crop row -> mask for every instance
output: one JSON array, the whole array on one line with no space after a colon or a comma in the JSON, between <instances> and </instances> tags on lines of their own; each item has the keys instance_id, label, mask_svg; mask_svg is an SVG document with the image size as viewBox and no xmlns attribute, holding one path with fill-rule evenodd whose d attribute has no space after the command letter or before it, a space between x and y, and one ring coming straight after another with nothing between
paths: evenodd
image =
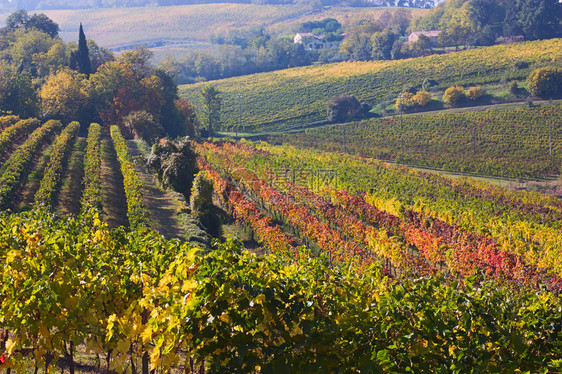
<instances>
[{"instance_id":1,"label":"crop row","mask_svg":"<svg viewBox=\"0 0 562 374\"><path fill-rule=\"evenodd\" d=\"M19 121L3 130L0 134L0 157L3 157L12 147L15 142L25 137L40 125L40 121L36 119L28 119Z\"/></svg>"},{"instance_id":2,"label":"crop row","mask_svg":"<svg viewBox=\"0 0 562 374\"><path fill-rule=\"evenodd\" d=\"M558 65L562 63L562 38L542 41L493 46L446 54L402 60L366 62L349 62L297 68L233 78L212 82L221 93L223 106L221 113L222 122L225 127L242 126L241 131L255 132L284 129L289 125L308 123L325 119L328 102L337 95L353 95L360 101L375 105L389 97L395 97L404 90L404 86L420 86L425 79L435 80L441 88L456 84L481 84L499 81L503 78L512 79L524 79L533 68L549 64ZM192 102L199 112L204 108L200 94L202 86L207 83L180 86L180 94ZM526 61L531 66L527 69L514 70L514 61Z\"/></svg>"},{"instance_id":3,"label":"crop row","mask_svg":"<svg viewBox=\"0 0 562 374\"><path fill-rule=\"evenodd\" d=\"M249 226L259 242L272 252L286 252L294 250L293 242L279 226L261 212L256 203L248 199L233 185L226 180L207 163L201 157L197 161L199 169L204 170L213 185L214 190L223 205L227 207L229 211L236 218L238 222L243 223Z\"/></svg>"},{"instance_id":4,"label":"crop row","mask_svg":"<svg viewBox=\"0 0 562 374\"><path fill-rule=\"evenodd\" d=\"M550 105L541 107L510 110L491 110L484 112L473 112L413 115L404 117L402 122L398 119L373 119L342 125L334 125L308 130L302 134L294 134L270 137L270 141L337 152L346 152L364 157L392 160L402 163L429 167L458 172L475 172L483 174L515 178L526 177L542 177L560 173L562 162L562 125L559 120L562 116L562 105Z\"/></svg>"},{"instance_id":5,"label":"crop row","mask_svg":"<svg viewBox=\"0 0 562 374\"><path fill-rule=\"evenodd\" d=\"M0 177L0 207L5 208L13 197L22 180L26 175L28 168L32 161L35 154L41 145L43 145L53 132L58 131L63 125L58 121L52 120L47 122L42 126L33 132L27 139L22 146L15 151L4 165L2 174Z\"/></svg>"},{"instance_id":6,"label":"crop row","mask_svg":"<svg viewBox=\"0 0 562 374\"><path fill-rule=\"evenodd\" d=\"M18 214L0 214L0 243L12 243L0 246L0 319L7 338L3 343L1 368L23 373L30 369L47 366L62 358L73 369L76 347L83 344L104 358L103 371L164 373L181 365L189 371L254 373L259 372L439 372L462 373L476 370L484 372L544 372L560 370L562 310L561 300L549 292L520 289L494 281L472 278L462 283L437 277L396 282L383 277L378 265L359 270L355 263L329 266L325 257L293 256L287 258L281 253L258 257L243 250L238 242L228 241L207 252L176 240L168 241L150 230L109 230L104 223L70 217L61 219L40 210Z\"/></svg>"},{"instance_id":7,"label":"crop row","mask_svg":"<svg viewBox=\"0 0 562 374\"><path fill-rule=\"evenodd\" d=\"M129 152L127 144L118 127L116 126L111 126L110 130L119 163L123 177L124 188L127 201L127 206L129 225L132 228L138 228L142 226L147 226L148 222L147 213L143 205L141 190L141 183Z\"/></svg>"},{"instance_id":8,"label":"crop row","mask_svg":"<svg viewBox=\"0 0 562 374\"><path fill-rule=\"evenodd\" d=\"M72 142L80 128L80 124L77 122L71 122L58 137L55 142L52 149L50 159L39 188L35 196L35 203L38 207L40 205L48 208L52 208L53 201L62 177L64 161L72 147Z\"/></svg>"},{"instance_id":9,"label":"crop row","mask_svg":"<svg viewBox=\"0 0 562 374\"><path fill-rule=\"evenodd\" d=\"M84 187L81 200L82 210L85 212L91 209L94 209L101 213L102 202L101 193L101 126L96 123L90 124L88 133L84 159Z\"/></svg>"},{"instance_id":10,"label":"crop row","mask_svg":"<svg viewBox=\"0 0 562 374\"><path fill-rule=\"evenodd\" d=\"M300 187L291 184L283 193L242 165L231 162L226 154L235 155L235 149L219 149L207 143L199 147L199 151L216 167L223 172L235 170L228 175L240 186L240 192L258 204L274 218L280 219L295 230L310 245L316 246L332 260L339 262L355 259L365 264L369 264L374 260L385 260L386 268L390 274L404 273L428 274L433 272L424 261L407 252L403 241L386 235L386 231L380 232L373 226L368 227L356 218L341 210L336 210L321 197L314 194L309 194L303 198L298 198L293 192ZM375 241L370 239L377 237Z\"/></svg>"},{"instance_id":11,"label":"crop row","mask_svg":"<svg viewBox=\"0 0 562 374\"><path fill-rule=\"evenodd\" d=\"M546 269L560 275L562 267L560 260L561 242L561 228L557 210L542 203L543 199L537 199L535 204L511 204L512 200L519 201L532 200L532 196L523 192L506 194L498 193L490 198L485 197L494 190L486 189L482 196L465 194L462 188L457 189L457 183L445 182L448 178L430 173L422 173L403 167L398 167L373 160L320 151L313 151L285 146L277 147L262 144L257 147L268 156L259 156L256 161L272 170L287 168L294 170L310 169L319 170L330 170L336 177L337 188L356 193L365 193L365 200L381 209L398 216L402 215L404 211L410 210L420 213L425 217L436 218L473 233L489 237L498 242L502 250L520 255L530 264ZM315 182L311 177L302 183L311 183ZM513 196L523 196L514 200ZM319 189L323 185L318 185L314 188ZM541 211L548 213L541 216ZM512 199L503 198L509 195Z\"/></svg>"},{"instance_id":12,"label":"crop row","mask_svg":"<svg viewBox=\"0 0 562 374\"><path fill-rule=\"evenodd\" d=\"M0 119L0 131L3 130L8 127L13 125L19 121L21 119L17 116L13 115L7 115L5 116L1 116Z\"/></svg>"},{"instance_id":13,"label":"crop row","mask_svg":"<svg viewBox=\"0 0 562 374\"><path fill-rule=\"evenodd\" d=\"M562 281L556 276L545 274L534 266L530 266L518 255L502 251L497 242L480 235L474 235L460 228L431 217L424 216L412 210L404 210L399 217L381 211L366 202L363 197L335 189L324 189L317 194L274 173L269 165L256 163L257 150L246 146L223 143L221 147L208 144L199 147L199 151L212 163L222 170L233 170L232 174L252 191L253 195L264 200L273 207L285 206L281 209L284 217L290 217L294 210L300 210L300 216L295 220L287 219L293 224L302 220L315 224L315 217L346 239L377 255L390 260L392 264L403 272L423 274L432 273L429 264L435 269L444 267L453 273L468 276L476 270L490 276L497 276L515 281L521 284L546 284L551 290L559 292L562 285ZM271 186L284 193L271 192ZM285 207L295 205L292 210ZM334 245L342 245L335 240ZM263 180L270 181L268 186ZM305 217L303 211L310 215Z\"/></svg>"}]
</instances>

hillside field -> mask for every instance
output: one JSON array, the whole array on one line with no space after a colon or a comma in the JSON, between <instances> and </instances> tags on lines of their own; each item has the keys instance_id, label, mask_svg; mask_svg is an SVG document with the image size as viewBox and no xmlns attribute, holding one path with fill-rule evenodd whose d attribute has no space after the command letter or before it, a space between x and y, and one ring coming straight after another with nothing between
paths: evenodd
<instances>
[{"instance_id":1,"label":"hillside field","mask_svg":"<svg viewBox=\"0 0 562 374\"><path fill-rule=\"evenodd\" d=\"M562 164L562 106L543 103L540 107L526 108L448 113L415 114L404 116L401 123L399 116L385 119L372 119L340 125L331 125L284 135L272 135L265 138L272 142L339 152L346 152L360 156L389 160L401 163L457 172L470 172L485 175L512 178L535 178L556 177L560 175Z\"/></svg>"},{"instance_id":2,"label":"hillside field","mask_svg":"<svg viewBox=\"0 0 562 374\"><path fill-rule=\"evenodd\" d=\"M328 102L338 95L353 95L360 101L375 105L384 100L396 98L405 86L420 86L426 78L436 80L439 88L443 89L454 84L473 85L498 82L503 78L510 80L524 80L534 68L547 65L562 66L562 39L549 40L501 45L467 50L454 53L402 60L365 62L351 62L303 67L207 82L180 86L180 94L201 108L200 90L204 84L213 84L222 93L223 103L221 114L223 128L231 131L240 124L240 132L284 131L310 123L325 120ZM513 64L518 61L529 62L529 68L516 69ZM243 99L238 102L239 93Z\"/></svg>"}]
</instances>

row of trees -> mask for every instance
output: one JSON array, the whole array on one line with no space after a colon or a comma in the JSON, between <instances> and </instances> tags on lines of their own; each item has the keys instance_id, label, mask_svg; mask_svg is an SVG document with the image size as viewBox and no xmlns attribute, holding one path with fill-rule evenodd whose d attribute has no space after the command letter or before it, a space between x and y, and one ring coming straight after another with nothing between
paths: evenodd
<instances>
[{"instance_id":1,"label":"row of trees","mask_svg":"<svg viewBox=\"0 0 562 374\"><path fill-rule=\"evenodd\" d=\"M310 21L302 23L297 32L311 32L322 35L329 40L342 40L342 33L346 31L347 36L343 41L340 49L329 49L317 51L306 51L302 45L294 43L292 36L275 37L261 26L242 30L235 30L225 33L218 33L211 36L211 42L218 46L213 52L205 51L192 51L179 60L169 56L162 65L183 84L206 80L211 80L307 65L317 62L326 63L348 60L391 59L391 49L395 40L405 33L410 23L410 13L404 10L385 11L377 21L363 21L345 31L341 25L335 18L328 18L318 21ZM405 52L399 55L392 55L392 58L405 57L409 52Z\"/></svg>"},{"instance_id":2,"label":"row of trees","mask_svg":"<svg viewBox=\"0 0 562 374\"><path fill-rule=\"evenodd\" d=\"M408 14L403 11L385 14L378 21L366 20L348 29L346 38L341 46L340 51L347 58L358 60L385 60L412 57L434 52L433 47L482 46L495 44L499 37L509 37L522 36L527 40L543 39L556 37L562 35L562 3L555 0L448 0L430 11L426 16L410 20ZM436 44L423 34L415 43L408 43L402 38L412 30L440 30Z\"/></svg>"},{"instance_id":3,"label":"row of trees","mask_svg":"<svg viewBox=\"0 0 562 374\"><path fill-rule=\"evenodd\" d=\"M443 30L440 40L441 44L458 45L492 45L498 37L513 37L521 35L527 40L545 39L560 36L561 32L562 12L562 4L557 0L448 0L430 11L426 16L416 19L412 23L412 30Z\"/></svg>"},{"instance_id":4,"label":"row of trees","mask_svg":"<svg viewBox=\"0 0 562 374\"><path fill-rule=\"evenodd\" d=\"M152 55L147 49L139 48L124 53L116 59L111 52L99 47L92 41L87 41L81 25L79 32L79 43L64 43L58 36L58 25L43 15L29 16L24 10L8 16L6 27L0 32L0 110L5 113L14 113L24 117L41 117L47 119L57 119L67 122L78 120L84 125L94 122L100 122L107 125L117 124L130 133L139 136L148 133L158 136L163 131L173 136L193 134L194 113L190 103L179 99L176 84L170 75L163 70L154 68L149 61Z\"/></svg>"},{"instance_id":5,"label":"row of trees","mask_svg":"<svg viewBox=\"0 0 562 374\"><path fill-rule=\"evenodd\" d=\"M345 30L345 37L339 48L316 51L306 51L289 36L274 37L263 28L258 27L212 35L210 41L219 46L212 52L194 50L181 59L168 58L164 64L165 68L176 76L180 83L190 83L203 80L211 80L311 64L317 62L324 63L351 60L385 60L415 57L434 52L435 47L459 46L463 45L476 46L493 44L502 36L512 37L520 35L529 40L555 37L561 34L562 4L556 0L449 0L440 4L423 17L412 19L411 13L403 9L383 12L377 20L364 20L344 30L338 20L331 18L303 23L295 31L310 32L330 38L339 39ZM421 34L415 43L410 43L404 38L412 30L441 30L436 42Z\"/></svg>"},{"instance_id":6,"label":"row of trees","mask_svg":"<svg viewBox=\"0 0 562 374\"><path fill-rule=\"evenodd\" d=\"M313 60L312 56L305 51L302 45L294 44L293 39L289 37L273 37L262 29L258 29L246 35L253 35L249 38L238 32L233 35L215 36L214 41L220 44L216 50L211 52L198 50L189 52L180 60L169 56L161 65L176 78L180 84L191 83L204 80L211 80L261 72L270 71L292 67L309 65Z\"/></svg>"}]
</instances>

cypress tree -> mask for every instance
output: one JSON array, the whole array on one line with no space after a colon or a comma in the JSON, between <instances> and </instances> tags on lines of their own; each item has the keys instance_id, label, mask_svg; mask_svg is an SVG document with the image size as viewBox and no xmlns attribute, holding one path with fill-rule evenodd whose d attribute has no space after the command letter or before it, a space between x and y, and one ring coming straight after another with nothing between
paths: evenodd
<instances>
[{"instance_id":1,"label":"cypress tree","mask_svg":"<svg viewBox=\"0 0 562 374\"><path fill-rule=\"evenodd\" d=\"M79 37L77 56L78 70L81 74L85 74L89 78L90 74L92 73L90 60L89 57L89 52L85 35L84 33L82 24L80 22Z\"/></svg>"}]
</instances>

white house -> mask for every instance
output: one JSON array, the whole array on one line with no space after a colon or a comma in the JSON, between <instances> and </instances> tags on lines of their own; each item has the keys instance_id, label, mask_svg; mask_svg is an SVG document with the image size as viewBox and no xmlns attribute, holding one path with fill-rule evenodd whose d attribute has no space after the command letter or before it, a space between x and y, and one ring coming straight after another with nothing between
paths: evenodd
<instances>
[{"instance_id":1,"label":"white house","mask_svg":"<svg viewBox=\"0 0 562 374\"><path fill-rule=\"evenodd\" d=\"M341 40L327 41L325 39L325 35L317 35L313 33L297 33L294 38L294 44L303 44L305 51L311 51L325 49L337 49L341 43Z\"/></svg>"}]
</instances>

